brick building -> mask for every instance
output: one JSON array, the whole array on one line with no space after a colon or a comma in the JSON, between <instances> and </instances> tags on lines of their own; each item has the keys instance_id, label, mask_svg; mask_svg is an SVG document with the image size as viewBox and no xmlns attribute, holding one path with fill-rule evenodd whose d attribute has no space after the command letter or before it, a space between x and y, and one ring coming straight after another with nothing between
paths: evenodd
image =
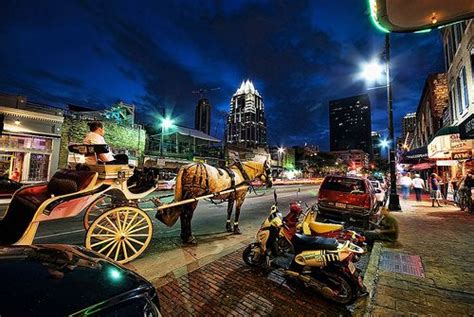
<instances>
[{"instance_id":1,"label":"brick building","mask_svg":"<svg viewBox=\"0 0 474 317\"><path fill-rule=\"evenodd\" d=\"M416 113L416 124L414 132L414 137L411 148L414 149L427 145L431 139L442 126L443 116L443 112L447 106L448 100L447 77L445 73L435 73L428 75L426 80Z\"/></svg>"}]
</instances>

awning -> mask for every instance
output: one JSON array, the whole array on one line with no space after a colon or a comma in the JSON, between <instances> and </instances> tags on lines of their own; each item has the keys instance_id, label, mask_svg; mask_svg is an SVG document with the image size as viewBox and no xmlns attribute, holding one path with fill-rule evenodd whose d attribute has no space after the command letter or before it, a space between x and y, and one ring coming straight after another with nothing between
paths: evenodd
<instances>
[{"instance_id":1,"label":"awning","mask_svg":"<svg viewBox=\"0 0 474 317\"><path fill-rule=\"evenodd\" d=\"M409 169L412 170L426 170L431 168L434 167L435 163L422 163L414 165Z\"/></svg>"},{"instance_id":2,"label":"awning","mask_svg":"<svg viewBox=\"0 0 474 317\"><path fill-rule=\"evenodd\" d=\"M440 129L436 132L433 138L433 139L439 136L454 134L458 134L459 133L459 129L458 126L448 126Z\"/></svg>"},{"instance_id":3,"label":"awning","mask_svg":"<svg viewBox=\"0 0 474 317\"><path fill-rule=\"evenodd\" d=\"M428 151L427 146L423 146L412 150L405 153L404 157L407 159L419 159L428 158Z\"/></svg>"},{"instance_id":4,"label":"awning","mask_svg":"<svg viewBox=\"0 0 474 317\"><path fill-rule=\"evenodd\" d=\"M462 140L469 139L474 139L474 113L469 116L469 117L459 124L459 129L460 137Z\"/></svg>"}]
</instances>

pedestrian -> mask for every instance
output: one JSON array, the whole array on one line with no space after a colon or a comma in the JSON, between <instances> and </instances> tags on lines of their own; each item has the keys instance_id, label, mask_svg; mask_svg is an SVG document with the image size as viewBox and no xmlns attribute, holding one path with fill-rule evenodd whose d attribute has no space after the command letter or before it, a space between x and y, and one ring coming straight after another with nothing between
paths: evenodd
<instances>
[{"instance_id":1,"label":"pedestrian","mask_svg":"<svg viewBox=\"0 0 474 317\"><path fill-rule=\"evenodd\" d=\"M400 179L400 184L402 188L403 199L406 200L408 199L410 193L410 189L412 186L412 179L410 178L408 173L405 173Z\"/></svg>"},{"instance_id":2,"label":"pedestrian","mask_svg":"<svg viewBox=\"0 0 474 317\"><path fill-rule=\"evenodd\" d=\"M422 193L425 188L425 185L423 179L421 179L419 174L415 174L415 178L413 180L413 186L415 193L416 197L416 201L420 202L422 200L421 197Z\"/></svg>"},{"instance_id":3,"label":"pedestrian","mask_svg":"<svg viewBox=\"0 0 474 317\"><path fill-rule=\"evenodd\" d=\"M432 207L436 207L435 206L434 204L436 200L438 207L441 207L439 200L441 199L441 194L439 184L439 177L436 173L432 173L430 177L430 188L431 186L430 196L432 203Z\"/></svg>"}]
</instances>

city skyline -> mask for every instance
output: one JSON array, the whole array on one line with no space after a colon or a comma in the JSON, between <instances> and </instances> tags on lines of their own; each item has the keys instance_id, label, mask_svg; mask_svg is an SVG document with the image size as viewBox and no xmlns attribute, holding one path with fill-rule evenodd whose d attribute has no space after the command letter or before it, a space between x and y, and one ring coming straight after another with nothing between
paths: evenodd
<instances>
[{"instance_id":1,"label":"city skyline","mask_svg":"<svg viewBox=\"0 0 474 317\"><path fill-rule=\"evenodd\" d=\"M311 2L290 3L236 2L215 5L211 2L197 2L157 4L144 2L142 6L129 6L119 2L111 6L85 2L72 2L55 7L52 3L32 4L7 2L2 13L0 37L5 44L0 50L0 92L26 95L28 99L57 106L72 103L96 107L104 107L120 100L137 105L139 119L145 122L161 111L156 107L166 106L181 124L192 127L197 96L190 93L199 87L209 88L218 86L222 89L207 97L213 106L211 134L219 127L217 137L222 138L224 125L219 112L228 111L229 99L242 80L251 78L265 97L269 143L278 145L317 144L328 150L329 125L327 104L329 100L368 92L365 83L356 79L361 63L381 54L383 35L371 27L365 1L356 4L347 1L353 10L339 11L340 5L330 4L323 8ZM427 73L443 71L442 46L439 33L434 31L427 34L396 34L392 38L393 77L395 126L399 135L401 131L401 119L407 111L415 111ZM373 130L384 131L387 125L385 90L369 90L373 108Z\"/></svg>"}]
</instances>

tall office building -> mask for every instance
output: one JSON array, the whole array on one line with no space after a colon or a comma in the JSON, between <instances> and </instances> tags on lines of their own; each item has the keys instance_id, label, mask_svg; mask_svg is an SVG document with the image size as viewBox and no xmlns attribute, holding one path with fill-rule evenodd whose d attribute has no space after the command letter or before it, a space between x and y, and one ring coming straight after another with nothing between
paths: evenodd
<instances>
[{"instance_id":1,"label":"tall office building","mask_svg":"<svg viewBox=\"0 0 474 317\"><path fill-rule=\"evenodd\" d=\"M355 96L336 100L329 101L330 147L331 151L362 150L372 156L371 120L370 100L367 94Z\"/></svg>"},{"instance_id":2,"label":"tall office building","mask_svg":"<svg viewBox=\"0 0 474 317\"><path fill-rule=\"evenodd\" d=\"M378 132L373 131L371 132L372 142L372 150L373 148L372 157L374 159L381 159L381 134Z\"/></svg>"},{"instance_id":3,"label":"tall office building","mask_svg":"<svg viewBox=\"0 0 474 317\"><path fill-rule=\"evenodd\" d=\"M196 107L195 114L195 129L203 132L209 135L210 133L210 128L211 110L211 106L208 99L204 98L200 98Z\"/></svg>"},{"instance_id":4,"label":"tall office building","mask_svg":"<svg viewBox=\"0 0 474 317\"><path fill-rule=\"evenodd\" d=\"M413 139L416 125L416 112L412 112L414 113L408 113L403 117L402 122L402 144L408 146L406 147L410 147Z\"/></svg>"},{"instance_id":5,"label":"tall office building","mask_svg":"<svg viewBox=\"0 0 474 317\"><path fill-rule=\"evenodd\" d=\"M236 145L245 148L249 148L266 147L267 143L267 131L263 99L250 80L241 83L240 87L232 97L230 104L230 111L227 120L225 135L226 144L231 145Z\"/></svg>"}]
</instances>

